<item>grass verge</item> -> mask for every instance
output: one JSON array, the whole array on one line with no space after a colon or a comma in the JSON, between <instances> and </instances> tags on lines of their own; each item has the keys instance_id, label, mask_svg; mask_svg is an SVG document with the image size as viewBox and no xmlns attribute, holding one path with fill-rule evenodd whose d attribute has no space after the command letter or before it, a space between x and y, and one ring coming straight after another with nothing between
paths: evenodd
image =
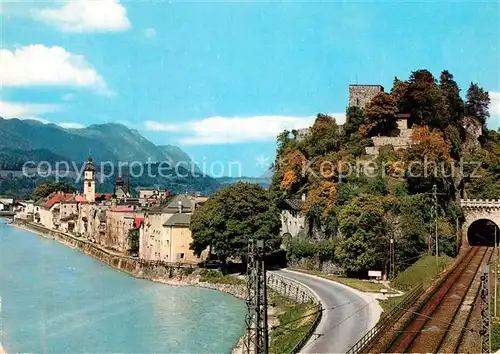
<instances>
[{"instance_id":1,"label":"grass verge","mask_svg":"<svg viewBox=\"0 0 500 354\"><path fill-rule=\"evenodd\" d=\"M298 304L272 291L268 292L268 310L270 337L269 352L275 354L289 353L307 333L313 324L316 314L317 309L313 303ZM244 280L231 275L225 275L218 270L202 269L199 274L199 281L217 284L244 285Z\"/></svg>"},{"instance_id":2,"label":"grass verge","mask_svg":"<svg viewBox=\"0 0 500 354\"><path fill-rule=\"evenodd\" d=\"M399 304L404 297L405 296L397 296L393 297L389 297L388 299L384 300L378 300L380 305L381 306L384 313L386 313Z\"/></svg>"},{"instance_id":3,"label":"grass verge","mask_svg":"<svg viewBox=\"0 0 500 354\"><path fill-rule=\"evenodd\" d=\"M403 291L407 291L411 289L415 286L421 283L426 287L429 286L436 277L453 259L453 258L445 256L439 258L439 268L437 268L435 256L429 256L427 255L422 257L415 263L402 272L398 274L391 284L394 288Z\"/></svg>"},{"instance_id":4,"label":"grass verge","mask_svg":"<svg viewBox=\"0 0 500 354\"><path fill-rule=\"evenodd\" d=\"M315 318L316 309L313 303L298 304L272 291L269 295L269 305L273 314L274 319L271 319L270 334L270 353L278 354L289 353L302 338L304 337L311 327Z\"/></svg>"},{"instance_id":5,"label":"grass verge","mask_svg":"<svg viewBox=\"0 0 500 354\"><path fill-rule=\"evenodd\" d=\"M217 270L207 269L202 269L199 274L199 281L204 282L218 284L241 285L245 284L244 280L231 275L224 275L221 271Z\"/></svg>"},{"instance_id":6,"label":"grass verge","mask_svg":"<svg viewBox=\"0 0 500 354\"><path fill-rule=\"evenodd\" d=\"M383 289L388 289L384 285L366 280L351 278L344 277L331 275L326 275L318 271L310 270L305 270L294 268L290 268L290 270L318 276L327 279L340 283L353 288L360 291L365 292L379 292Z\"/></svg>"}]
</instances>

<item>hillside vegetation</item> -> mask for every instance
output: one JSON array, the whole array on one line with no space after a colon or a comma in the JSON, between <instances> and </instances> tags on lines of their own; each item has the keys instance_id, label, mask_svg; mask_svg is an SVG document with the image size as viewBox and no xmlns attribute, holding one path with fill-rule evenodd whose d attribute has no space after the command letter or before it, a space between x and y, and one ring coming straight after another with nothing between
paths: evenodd
<instances>
[{"instance_id":1,"label":"hillside vegetation","mask_svg":"<svg viewBox=\"0 0 500 354\"><path fill-rule=\"evenodd\" d=\"M460 90L451 73L443 71L437 80L428 70L416 70L405 80L396 79L389 93L379 93L364 108L348 107L346 122L341 128L329 115L319 114L308 135L300 138L297 131L285 131L277 137L277 153L271 190L274 199L307 197L301 210L309 219L305 234L299 242L305 247L289 247L289 260L295 257L294 250L300 250L319 239L330 239L329 249L311 250L307 257L317 259L319 264L328 261L350 276L366 277L368 269L390 271L390 239L394 240L396 262L394 272L399 273L416 261L424 253L432 254L435 247L433 233L437 223L440 253L452 257L458 252L456 222L462 222L463 216L459 203L460 197L477 198L500 198L500 133L487 129L489 98L487 92L474 83L469 84L463 99ZM398 135L397 118L399 113L408 115L408 124L412 129L411 146L396 152L391 145L381 148L378 156L365 157L365 147L373 145L372 136L394 136ZM435 184L438 192L437 220L432 211L432 189ZM372 162L370 169L362 168L368 161ZM473 174L477 162L481 167Z\"/></svg>"}]
</instances>

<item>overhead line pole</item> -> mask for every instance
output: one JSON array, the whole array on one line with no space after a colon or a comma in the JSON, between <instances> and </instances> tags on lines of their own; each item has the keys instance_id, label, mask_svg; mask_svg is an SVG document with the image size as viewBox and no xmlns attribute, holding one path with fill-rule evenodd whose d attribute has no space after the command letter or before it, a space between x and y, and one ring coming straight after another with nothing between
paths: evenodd
<instances>
[{"instance_id":1,"label":"overhead line pole","mask_svg":"<svg viewBox=\"0 0 500 354\"><path fill-rule=\"evenodd\" d=\"M497 319L497 295L498 275L498 227L495 223L494 225L495 231L495 247L494 252L495 250L495 254L494 263L495 261L494 268L495 275L494 282L494 316L496 321Z\"/></svg>"},{"instance_id":2,"label":"overhead line pole","mask_svg":"<svg viewBox=\"0 0 500 354\"><path fill-rule=\"evenodd\" d=\"M250 239L248 247L247 284L247 308L246 323L247 331L244 352L246 354L268 354L269 349L267 317L267 287L265 261L265 249L263 240L255 240Z\"/></svg>"}]
</instances>

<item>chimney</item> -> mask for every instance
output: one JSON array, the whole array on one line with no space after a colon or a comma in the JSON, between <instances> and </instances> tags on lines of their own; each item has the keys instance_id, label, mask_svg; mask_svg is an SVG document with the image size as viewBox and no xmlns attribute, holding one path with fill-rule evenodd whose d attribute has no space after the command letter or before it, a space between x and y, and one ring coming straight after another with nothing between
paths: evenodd
<instances>
[{"instance_id":1,"label":"chimney","mask_svg":"<svg viewBox=\"0 0 500 354\"><path fill-rule=\"evenodd\" d=\"M304 203L306 199L306 195L304 192L301 197L301 199Z\"/></svg>"},{"instance_id":2,"label":"chimney","mask_svg":"<svg viewBox=\"0 0 500 354\"><path fill-rule=\"evenodd\" d=\"M182 213L182 200L179 200L178 203L178 212L181 213Z\"/></svg>"}]
</instances>

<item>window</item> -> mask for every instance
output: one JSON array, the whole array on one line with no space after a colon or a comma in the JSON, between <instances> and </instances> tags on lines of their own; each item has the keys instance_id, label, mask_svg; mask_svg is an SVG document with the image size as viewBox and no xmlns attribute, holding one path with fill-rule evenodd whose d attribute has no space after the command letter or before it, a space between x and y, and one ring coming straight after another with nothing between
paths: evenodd
<instances>
[{"instance_id":1,"label":"window","mask_svg":"<svg viewBox=\"0 0 500 354\"><path fill-rule=\"evenodd\" d=\"M88 185L88 187L91 187L91 182L89 180Z\"/></svg>"},{"instance_id":2,"label":"window","mask_svg":"<svg viewBox=\"0 0 500 354\"><path fill-rule=\"evenodd\" d=\"M184 257L184 253L180 253L180 258L183 259Z\"/></svg>"}]
</instances>

